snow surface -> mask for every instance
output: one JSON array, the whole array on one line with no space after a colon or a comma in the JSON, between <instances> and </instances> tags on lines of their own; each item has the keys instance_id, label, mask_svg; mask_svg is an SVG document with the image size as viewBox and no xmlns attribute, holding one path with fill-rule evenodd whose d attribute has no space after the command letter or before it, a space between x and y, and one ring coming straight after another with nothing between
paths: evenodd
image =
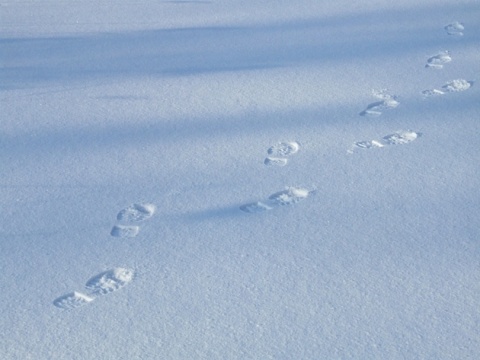
<instances>
[{"instance_id":1,"label":"snow surface","mask_svg":"<svg viewBox=\"0 0 480 360\"><path fill-rule=\"evenodd\" d=\"M327 1L323 0L230 1L44 1L8 0L0 1L0 147L2 216L0 220L0 306L2 310L0 359L475 359L480 357L480 150L480 5L478 1L410 0Z\"/></svg>"}]
</instances>

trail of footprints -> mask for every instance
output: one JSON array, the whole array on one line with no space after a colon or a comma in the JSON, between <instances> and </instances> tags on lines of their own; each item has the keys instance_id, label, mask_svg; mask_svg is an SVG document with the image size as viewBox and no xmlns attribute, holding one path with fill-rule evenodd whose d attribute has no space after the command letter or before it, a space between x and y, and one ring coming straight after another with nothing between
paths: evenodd
<instances>
[{"instance_id":1,"label":"trail of footprints","mask_svg":"<svg viewBox=\"0 0 480 360\"><path fill-rule=\"evenodd\" d=\"M117 267L103 272L93 277L86 282L85 286L87 293L83 293L76 291L61 296L54 300L53 303L56 307L66 310L70 310L75 309L90 303L95 300L96 297L116 291L122 288L131 282L134 278L135 272L130 269Z\"/></svg>"},{"instance_id":2,"label":"trail of footprints","mask_svg":"<svg viewBox=\"0 0 480 360\"><path fill-rule=\"evenodd\" d=\"M118 267L100 273L92 277L86 282L84 292L75 291L62 295L53 301L53 305L59 308L67 310L76 309L92 302L98 297L120 290L131 282L135 276L134 270L126 268ZM133 238L139 234L140 228L137 224L151 218L156 210L155 205L149 203L131 204L117 213L117 222L110 231L111 236L119 238ZM265 199L240 206L240 210L247 213L262 213L283 206L288 206L296 204L306 199L316 192L315 190L299 187L287 187L283 190L272 194ZM352 153L357 149L382 148L386 146L408 144L419 138L423 134L410 130L400 131L384 136L380 139L357 141L348 152ZM287 142L280 142L268 148L264 164L268 166L286 166L290 157L298 152L301 145L295 141ZM399 104L398 97L385 90L373 91L372 93L378 100L368 105L359 115L371 117L381 116L384 111L397 108ZM463 79L457 79L445 83L439 89L435 88L422 91L423 96L427 97L465 91L471 88L474 82ZM441 70L445 64L452 61L449 51L442 51L426 59L425 68ZM447 34L453 36L463 36L464 26L461 22L454 22L443 27Z\"/></svg>"},{"instance_id":3,"label":"trail of footprints","mask_svg":"<svg viewBox=\"0 0 480 360\"><path fill-rule=\"evenodd\" d=\"M256 202L250 203L240 206L240 210L247 213L262 213L283 205L291 205L300 202L308 197L316 191L298 187L288 187L284 190L273 194L267 198ZM383 136L381 139L357 141L347 153L352 153L358 149L364 149L381 148L393 145L403 145L408 144L419 138L423 134L410 130L403 130ZM398 100L398 96L391 93L386 89L372 91L372 95L378 100L367 105L365 109L359 113L360 116L375 117L382 115L385 111L397 108L401 104ZM285 166L288 162L288 157L297 152L300 146L298 142L282 142L270 147L267 152L269 156L265 159L264 164L268 166ZM456 79L446 83L438 89L429 89L421 92L425 97L463 91L467 90L473 86L473 81L468 81L464 79ZM425 68L440 70L447 64L451 62L452 58L449 51L443 50L434 55L427 58ZM463 36L463 32L465 28L463 24L459 22L454 22L445 26L444 29L448 35L457 36Z\"/></svg>"},{"instance_id":4,"label":"trail of footprints","mask_svg":"<svg viewBox=\"0 0 480 360\"><path fill-rule=\"evenodd\" d=\"M85 305L93 301L96 297L116 291L122 288L131 282L134 278L134 270L118 267L100 273L86 281L85 288L86 293L76 291L60 296L52 302L56 307L67 310L74 309ZM119 211L116 218L118 223L114 225L110 233L111 236L122 238L132 238L138 235L140 227L130 223L138 223L150 219L154 214L156 210L155 204L147 203L135 203Z\"/></svg>"},{"instance_id":5,"label":"trail of footprints","mask_svg":"<svg viewBox=\"0 0 480 360\"><path fill-rule=\"evenodd\" d=\"M460 78L454 80L448 81L438 88L427 89L422 91L423 97L428 97L447 94L448 93L452 93L465 91L469 89L473 86L474 82ZM425 66L426 68L437 69L443 69L444 65L452 61L450 52L445 50L440 52L436 55L429 57ZM457 21L444 26L444 29L448 35L455 36L462 36L464 35L463 31L465 30L464 24Z\"/></svg>"}]
</instances>

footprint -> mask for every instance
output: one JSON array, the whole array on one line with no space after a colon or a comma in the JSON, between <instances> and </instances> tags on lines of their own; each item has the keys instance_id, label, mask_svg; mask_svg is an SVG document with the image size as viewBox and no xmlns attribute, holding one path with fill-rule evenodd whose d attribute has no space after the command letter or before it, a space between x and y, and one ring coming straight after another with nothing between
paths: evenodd
<instances>
[{"instance_id":1,"label":"footprint","mask_svg":"<svg viewBox=\"0 0 480 360\"><path fill-rule=\"evenodd\" d=\"M155 205L148 203L143 203L141 204L133 204L128 207L121 210L117 215L117 220L123 223L140 222L148 219L152 217L156 210ZM114 225L110 233L112 237L128 238L132 238L137 236L141 227L138 226L122 224L124 225L118 224Z\"/></svg>"},{"instance_id":2,"label":"footprint","mask_svg":"<svg viewBox=\"0 0 480 360\"><path fill-rule=\"evenodd\" d=\"M89 303L94 300L94 298L76 291L71 293L64 295L54 300L53 304L57 307L68 310L77 308Z\"/></svg>"},{"instance_id":3,"label":"footprint","mask_svg":"<svg viewBox=\"0 0 480 360\"><path fill-rule=\"evenodd\" d=\"M354 145L355 147L367 149L377 147L384 147L385 145L378 141L374 140L370 141L365 141L355 142Z\"/></svg>"},{"instance_id":4,"label":"footprint","mask_svg":"<svg viewBox=\"0 0 480 360\"><path fill-rule=\"evenodd\" d=\"M380 140L364 141L354 142L352 149L349 150L348 153L353 153L356 148L364 149L377 148L381 148L390 145L400 145L409 143L415 140L423 134L408 130L406 131L399 131L385 136Z\"/></svg>"},{"instance_id":5,"label":"footprint","mask_svg":"<svg viewBox=\"0 0 480 360\"><path fill-rule=\"evenodd\" d=\"M423 91L422 90L422 95L424 95L426 97L430 97L439 95L443 95L444 93L443 91L436 89L428 89Z\"/></svg>"},{"instance_id":6,"label":"footprint","mask_svg":"<svg viewBox=\"0 0 480 360\"><path fill-rule=\"evenodd\" d=\"M156 209L155 205L147 203L143 204L134 204L120 211L117 216L117 220L124 222L138 222L146 220L153 216Z\"/></svg>"},{"instance_id":7,"label":"footprint","mask_svg":"<svg viewBox=\"0 0 480 360\"><path fill-rule=\"evenodd\" d=\"M269 155L277 157L282 156L289 156L293 154L297 153L300 147L299 143L298 143L294 141L292 142L281 142L277 144L270 147L267 151Z\"/></svg>"},{"instance_id":8,"label":"footprint","mask_svg":"<svg viewBox=\"0 0 480 360\"><path fill-rule=\"evenodd\" d=\"M279 206L287 205L291 205L299 202L305 199L309 196L315 192L315 190L309 190L305 188L297 187L288 187L284 190L270 195L268 199L261 201L240 206L240 210L249 213L259 213L267 211Z\"/></svg>"},{"instance_id":9,"label":"footprint","mask_svg":"<svg viewBox=\"0 0 480 360\"><path fill-rule=\"evenodd\" d=\"M473 86L474 82L472 81L468 81L464 79L457 79L446 83L439 89L430 89L422 91L422 93L425 97L429 97L439 95L443 95L447 93L460 92L465 91L469 89Z\"/></svg>"},{"instance_id":10,"label":"footprint","mask_svg":"<svg viewBox=\"0 0 480 360\"><path fill-rule=\"evenodd\" d=\"M398 145L407 144L415 140L420 136L422 135L421 133L417 133L413 131L407 130L409 131L402 131L391 134L384 137L383 138L383 143L386 145Z\"/></svg>"},{"instance_id":11,"label":"footprint","mask_svg":"<svg viewBox=\"0 0 480 360\"><path fill-rule=\"evenodd\" d=\"M264 164L268 166L278 166L282 167L288 164L288 159L285 158L298 152L300 148L300 143L293 141L291 142L281 142L277 144L270 147L267 151L269 156L264 160Z\"/></svg>"},{"instance_id":12,"label":"footprint","mask_svg":"<svg viewBox=\"0 0 480 360\"><path fill-rule=\"evenodd\" d=\"M259 213L267 211L272 209L274 208L270 206L261 202L256 202L254 203L243 205L240 207L240 211L241 210L248 213Z\"/></svg>"},{"instance_id":13,"label":"footprint","mask_svg":"<svg viewBox=\"0 0 480 360\"><path fill-rule=\"evenodd\" d=\"M312 192L304 188L292 187L288 187L287 189L273 194L268 198L272 204L284 206L285 205L291 205L299 202L307 198Z\"/></svg>"},{"instance_id":14,"label":"footprint","mask_svg":"<svg viewBox=\"0 0 480 360\"><path fill-rule=\"evenodd\" d=\"M461 23L457 21L455 22L444 26L444 28L448 35L459 36L463 36L463 32L465 29L464 24Z\"/></svg>"},{"instance_id":15,"label":"footprint","mask_svg":"<svg viewBox=\"0 0 480 360\"><path fill-rule=\"evenodd\" d=\"M132 238L137 236L140 230L139 226L127 225L114 225L112 229L110 234L114 237L125 238Z\"/></svg>"},{"instance_id":16,"label":"footprint","mask_svg":"<svg viewBox=\"0 0 480 360\"><path fill-rule=\"evenodd\" d=\"M400 103L397 100L397 96L395 95L388 94L386 89L378 91L372 91L373 95L382 100L369 104L366 109L359 113L360 116L369 116L373 117L380 116L384 110L392 109L397 107Z\"/></svg>"},{"instance_id":17,"label":"footprint","mask_svg":"<svg viewBox=\"0 0 480 360\"><path fill-rule=\"evenodd\" d=\"M110 293L118 290L122 288L128 284L133 280L135 274L133 270L128 269L124 268L113 268L113 269L103 272L95 276L88 281L85 286L89 290L95 295L102 295Z\"/></svg>"},{"instance_id":18,"label":"footprint","mask_svg":"<svg viewBox=\"0 0 480 360\"><path fill-rule=\"evenodd\" d=\"M425 66L426 68L441 69L443 68L444 64L448 63L452 61L452 59L448 51L443 51L438 54L427 59L427 63Z\"/></svg>"},{"instance_id":19,"label":"footprint","mask_svg":"<svg viewBox=\"0 0 480 360\"><path fill-rule=\"evenodd\" d=\"M457 79L452 81L451 81L443 85L441 89L445 92L459 92L467 90L473 86L473 81L469 81L462 79Z\"/></svg>"},{"instance_id":20,"label":"footprint","mask_svg":"<svg viewBox=\"0 0 480 360\"><path fill-rule=\"evenodd\" d=\"M268 157L264 160L264 164L268 166L278 166L282 167L287 165L288 161L288 159L282 158L278 158Z\"/></svg>"}]
</instances>

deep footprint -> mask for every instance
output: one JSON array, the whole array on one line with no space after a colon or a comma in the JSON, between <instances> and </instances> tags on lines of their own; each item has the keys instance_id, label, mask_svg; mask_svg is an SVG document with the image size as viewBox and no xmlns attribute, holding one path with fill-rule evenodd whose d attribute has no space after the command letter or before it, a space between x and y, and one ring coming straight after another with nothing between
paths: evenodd
<instances>
[{"instance_id":1,"label":"deep footprint","mask_svg":"<svg viewBox=\"0 0 480 360\"><path fill-rule=\"evenodd\" d=\"M110 234L114 237L125 238L132 238L137 236L139 232L140 228L138 226L126 225L114 225L112 229Z\"/></svg>"},{"instance_id":2,"label":"deep footprint","mask_svg":"<svg viewBox=\"0 0 480 360\"><path fill-rule=\"evenodd\" d=\"M117 216L117 220L124 222L137 222L146 220L153 216L155 212L156 208L153 204L146 203L144 204L134 204L120 211Z\"/></svg>"},{"instance_id":3,"label":"deep footprint","mask_svg":"<svg viewBox=\"0 0 480 360\"><path fill-rule=\"evenodd\" d=\"M444 64L448 63L452 61L452 59L448 51L443 51L438 54L427 59L427 63L425 66L426 68L441 69L443 68Z\"/></svg>"},{"instance_id":4,"label":"deep footprint","mask_svg":"<svg viewBox=\"0 0 480 360\"><path fill-rule=\"evenodd\" d=\"M135 275L134 271L129 269L123 268L116 268L103 272L90 279L86 284L86 288L96 295L102 295L110 293L118 290L122 288L128 284L133 280Z\"/></svg>"},{"instance_id":5,"label":"deep footprint","mask_svg":"<svg viewBox=\"0 0 480 360\"><path fill-rule=\"evenodd\" d=\"M94 300L94 298L76 291L71 293L64 295L54 300L53 304L57 307L68 310L74 309L82 306L89 303Z\"/></svg>"}]
</instances>

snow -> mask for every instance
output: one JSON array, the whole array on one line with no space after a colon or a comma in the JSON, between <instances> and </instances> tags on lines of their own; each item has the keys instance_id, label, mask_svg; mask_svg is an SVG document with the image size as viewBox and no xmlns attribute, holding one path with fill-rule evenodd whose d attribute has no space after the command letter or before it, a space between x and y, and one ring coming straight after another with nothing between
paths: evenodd
<instances>
[{"instance_id":1,"label":"snow","mask_svg":"<svg viewBox=\"0 0 480 360\"><path fill-rule=\"evenodd\" d=\"M0 3L0 155L2 211L0 234L2 359L476 359L480 353L479 176L480 117L478 75L480 71L480 7L477 1L370 0L363 2L299 0L292 1L43 1L7 0Z\"/></svg>"}]
</instances>

